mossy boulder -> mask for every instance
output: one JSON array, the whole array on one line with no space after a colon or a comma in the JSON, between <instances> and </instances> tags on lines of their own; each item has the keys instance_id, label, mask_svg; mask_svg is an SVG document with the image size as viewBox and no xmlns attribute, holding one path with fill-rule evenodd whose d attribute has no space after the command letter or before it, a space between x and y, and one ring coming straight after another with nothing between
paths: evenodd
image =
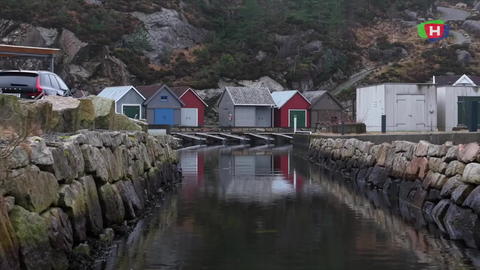
<instances>
[{"instance_id":1,"label":"mossy boulder","mask_svg":"<svg viewBox=\"0 0 480 270\"><path fill-rule=\"evenodd\" d=\"M0 130L3 132L0 135L0 137L7 136L11 133L23 134L25 130L24 129L22 110L20 106L19 100L17 97L9 95L0 95L0 115L3 117L0 117Z\"/></svg>"},{"instance_id":2,"label":"mossy boulder","mask_svg":"<svg viewBox=\"0 0 480 270\"><path fill-rule=\"evenodd\" d=\"M9 269L18 270L20 269L19 254L19 244L15 233L9 218L7 208L3 196L0 196L0 260L0 269Z\"/></svg>"},{"instance_id":3,"label":"mossy boulder","mask_svg":"<svg viewBox=\"0 0 480 270\"><path fill-rule=\"evenodd\" d=\"M52 266L52 256L48 233L48 227L46 222L39 214L31 212L19 206L14 206L9 216L13 228L16 236L19 242L20 251L23 268L29 270L50 270Z\"/></svg>"},{"instance_id":4,"label":"mossy boulder","mask_svg":"<svg viewBox=\"0 0 480 270\"><path fill-rule=\"evenodd\" d=\"M47 96L43 98L52 104L52 116L51 127L52 131L61 132L74 132L78 130L79 124L79 117L80 101L77 99L69 97L51 96Z\"/></svg>"},{"instance_id":5,"label":"mossy boulder","mask_svg":"<svg viewBox=\"0 0 480 270\"><path fill-rule=\"evenodd\" d=\"M91 99L77 99L69 97L48 96L44 99L52 104L51 130L59 132L74 132L81 129L93 129L95 122L95 109Z\"/></svg>"},{"instance_id":6,"label":"mossy boulder","mask_svg":"<svg viewBox=\"0 0 480 270\"><path fill-rule=\"evenodd\" d=\"M102 211L97 190L94 179L90 174L79 179L79 181L82 185L86 200L87 216L87 232L90 234L97 235L101 233L103 229L103 222Z\"/></svg>"},{"instance_id":7,"label":"mossy boulder","mask_svg":"<svg viewBox=\"0 0 480 270\"><path fill-rule=\"evenodd\" d=\"M119 192L117 188L113 186L109 183L107 183L102 186L98 188L98 193L99 197L103 215L104 226L109 227L115 224L120 225L123 221L125 217L125 210L122 199Z\"/></svg>"},{"instance_id":8,"label":"mossy boulder","mask_svg":"<svg viewBox=\"0 0 480 270\"><path fill-rule=\"evenodd\" d=\"M96 96L92 96L88 98L92 101L95 113L95 128L98 129L113 130L115 127L115 100Z\"/></svg>"},{"instance_id":9,"label":"mossy boulder","mask_svg":"<svg viewBox=\"0 0 480 270\"><path fill-rule=\"evenodd\" d=\"M95 119L96 117L95 110L92 99L84 98L80 99L78 99L80 102L80 106L78 114L78 119L79 129L88 129L90 130L95 128Z\"/></svg>"},{"instance_id":10,"label":"mossy boulder","mask_svg":"<svg viewBox=\"0 0 480 270\"><path fill-rule=\"evenodd\" d=\"M2 187L6 190L7 194L15 198L15 203L32 212L41 213L53 204L57 200L58 196L57 192L59 187L58 183L54 175L50 173L41 171L35 166L22 168L17 170L13 170L11 175L3 184L0 188Z\"/></svg>"},{"instance_id":11,"label":"mossy boulder","mask_svg":"<svg viewBox=\"0 0 480 270\"><path fill-rule=\"evenodd\" d=\"M57 204L59 206L66 212L70 219L72 225L74 236L74 240L77 242L81 242L86 240L86 223L87 215L86 204L87 206L85 195L83 191L83 187L81 183L77 181L74 181L70 184L61 186L59 192L59 198Z\"/></svg>"},{"instance_id":12,"label":"mossy boulder","mask_svg":"<svg viewBox=\"0 0 480 270\"><path fill-rule=\"evenodd\" d=\"M124 115L120 114L115 114L115 125L114 129L116 130L133 131L143 131L145 125L142 125L143 121L136 121Z\"/></svg>"},{"instance_id":13,"label":"mossy boulder","mask_svg":"<svg viewBox=\"0 0 480 270\"><path fill-rule=\"evenodd\" d=\"M0 136L7 136L8 134L15 133L22 136L28 135L29 136L35 136L44 134L50 132L50 123L52 116L52 107L49 102L41 100L34 101L30 100L21 100L14 96L8 95L0 95L0 120L0 128L1 132Z\"/></svg>"},{"instance_id":14,"label":"mossy boulder","mask_svg":"<svg viewBox=\"0 0 480 270\"><path fill-rule=\"evenodd\" d=\"M53 115L52 110L52 105L48 101L42 100L31 101L25 100L21 100L19 104L22 111L23 117L23 124L27 134L30 136L39 136L51 132L51 120Z\"/></svg>"}]
</instances>

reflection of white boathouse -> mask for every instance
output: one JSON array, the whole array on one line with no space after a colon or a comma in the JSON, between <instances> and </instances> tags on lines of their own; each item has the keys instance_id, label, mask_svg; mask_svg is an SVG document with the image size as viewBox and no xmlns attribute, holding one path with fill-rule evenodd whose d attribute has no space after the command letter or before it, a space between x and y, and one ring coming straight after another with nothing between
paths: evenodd
<instances>
[{"instance_id":1,"label":"reflection of white boathouse","mask_svg":"<svg viewBox=\"0 0 480 270\"><path fill-rule=\"evenodd\" d=\"M249 202L270 203L276 199L287 196L293 195L295 191L295 186L291 184L274 164L274 156L270 155L255 155L253 152L248 155L241 153L237 155L232 151L229 155L221 154L219 161L219 176L221 193L228 199L238 201ZM288 152L284 155L289 155Z\"/></svg>"}]
</instances>

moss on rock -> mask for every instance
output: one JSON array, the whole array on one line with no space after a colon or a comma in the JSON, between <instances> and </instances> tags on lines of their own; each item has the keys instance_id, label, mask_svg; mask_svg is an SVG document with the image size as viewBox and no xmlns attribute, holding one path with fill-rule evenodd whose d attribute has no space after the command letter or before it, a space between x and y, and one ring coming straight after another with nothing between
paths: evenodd
<instances>
[{"instance_id":1,"label":"moss on rock","mask_svg":"<svg viewBox=\"0 0 480 270\"><path fill-rule=\"evenodd\" d=\"M96 96L92 96L88 98L92 101L95 113L95 128L98 129L113 130L115 126L115 100Z\"/></svg>"},{"instance_id":2,"label":"moss on rock","mask_svg":"<svg viewBox=\"0 0 480 270\"><path fill-rule=\"evenodd\" d=\"M59 192L60 197L57 203L57 205L61 207L66 212L70 219L72 225L74 236L74 240L78 242L86 241L86 199L83 190L82 184L77 181L73 181L70 185L61 185Z\"/></svg>"},{"instance_id":3,"label":"moss on rock","mask_svg":"<svg viewBox=\"0 0 480 270\"><path fill-rule=\"evenodd\" d=\"M12 171L13 172L10 179L8 179L4 182L3 187L7 192L7 194L14 197L17 205L21 206L30 211L40 213L47 209L49 206L57 200L58 196L57 192L59 187L58 183L54 175L50 173L40 171L35 167L27 167Z\"/></svg>"},{"instance_id":4,"label":"moss on rock","mask_svg":"<svg viewBox=\"0 0 480 270\"><path fill-rule=\"evenodd\" d=\"M18 270L20 269L19 254L19 244L15 234L14 230L10 221L5 203L3 196L0 196L0 260L0 269L9 269Z\"/></svg>"},{"instance_id":5,"label":"moss on rock","mask_svg":"<svg viewBox=\"0 0 480 270\"><path fill-rule=\"evenodd\" d=\"M19 206L14 206L9 216L11 222L20 246L21 259L25 269L32 270L36 270L51 269L52 265L51 256L51 248L48 235L48 227L46 222L39 214L27 211L27 210Z\"/></svg>"}]
</instances>

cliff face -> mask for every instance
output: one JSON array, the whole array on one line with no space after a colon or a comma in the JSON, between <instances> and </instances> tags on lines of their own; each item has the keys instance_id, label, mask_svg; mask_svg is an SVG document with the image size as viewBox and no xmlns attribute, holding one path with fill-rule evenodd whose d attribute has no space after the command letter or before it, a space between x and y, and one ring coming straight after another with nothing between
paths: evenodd
<instances>
[{"instance_id":1,"label":"cliff face","mask_svg":"<svg viewBox=\"0 0 480 270\"><path fill-rule=\"evenodd\" d=\"M20 5L8 0L0 0L0 4L6 7L0 11L0 43L33 46L58 47L63 51L56 59L56 71L70 86L96 94L106 86L131 84L136 85L159 83L166 83L173 86L187 85L197 89L217 89L225 85L267 85L279 90L286 89L310 90L323 89L340 91L344 88L353 88L364 80L350 80L351 75L377 71L369 82L396 81L417 82L429 77L434 67L417 70L418 63L412 64L414 72L409 72L409 60L430 61L430 55L444 54L447 61L457 62L456 53L430 52L420 55L425 50L439 50L438 46L424 44L417 38L413 28L407 29L400 24L391 23L394 17L401 17L405 8L411 8L406 14L416 10L425 17L433 16L430 0L423 0L414 2L401 0L396 8L398 12L390 14L391 7L378 0L362 1L358 2L325 0L305 1L284 0L279 2L248 0L241 1L167 0L102 1L98 0L79 1L67 0L61 8L54 2L31 1ZM20 60L2 59L0 63L1 68L47 69L49 64L36 60ZM440 71L445 74L451 65L443 66ZM402 61L400 67L390 65ZM385 36L389 31L397 34ZM390 64L385 73L381 70ZM425 9L424 14L418 9Z\"/></svg>"},{"instance_id":2,"label":"cliff face","mask_svg":"<svg viewBox=\"0 0 480 270\"><path fill-rule=\"evenodd\" d=\"M70 30L63 28L47 28L17 21L1 19L0 24L0 41L4 44L45 47L56 47L62 50L61 54L55 59L56 71L70 85L94 94L98 93L106 86L132 84L139 84L143 83L132 74L131 69L139 73L134 64L128 66L114 54L115 49L136 45L142 37L137 33L126 35L120 40L114 43L106 44L99 42L85 42L79 38ZM151 46L145 52L144 57L150 60L154 64L160 65L162 60L170 57L173 50L181 50L190 48L203 41L207 32L206 30L192 26L182 14L172 9L165 8L160 11L149 14L134 11L132 15L144 25L148 42ZM4 69L12 68L33 69L48 69L48 63L32 59L24 60L1 59L0 66Z\"/></svg>"}]
</instances>

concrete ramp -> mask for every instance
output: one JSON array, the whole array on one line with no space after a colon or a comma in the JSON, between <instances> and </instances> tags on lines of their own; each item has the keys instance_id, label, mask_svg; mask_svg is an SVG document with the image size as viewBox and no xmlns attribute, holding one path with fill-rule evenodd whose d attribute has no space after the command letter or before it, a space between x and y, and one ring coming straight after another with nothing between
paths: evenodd
<instances>
[{"instance_id":1,"label":"concrete ramp","mask_svg":"<svg viewBox=\"0 0 480 270\"><path fill-rule=\"evenodd\" d=\"M204 133L195 133L195 135L203 137L205 137L216 140L225 141L227 140L223 137L217 136L212 134Z\"/></svg>"},{"instance_id":2,"label":"concrete ramp","mask_svg":"<svg viewBox=\"0 0 480 270\"><path fill-rule=\"evenodd\" d=\"M193 135L182 133L175 133L174 136L177 136L183 139L184 140L186 140L194 142L196 144L202 144L206 143L206 139L204 138L198 137Z\"/></svg>"},{"instance_id":3,"label":"concrete ramp","mask_svg":"<svg viewBox=\"0 0 480 270\"><path fill-rule=\"evenodd\" d=\"M231 140L237 140L243 142L241 141L245 142L249 142L251 140L248 138L239 136L231 134L225 133L218 133L219 136L223 136L224 137L228 140L228 139Z\"/></svg>"}]
</instances>

